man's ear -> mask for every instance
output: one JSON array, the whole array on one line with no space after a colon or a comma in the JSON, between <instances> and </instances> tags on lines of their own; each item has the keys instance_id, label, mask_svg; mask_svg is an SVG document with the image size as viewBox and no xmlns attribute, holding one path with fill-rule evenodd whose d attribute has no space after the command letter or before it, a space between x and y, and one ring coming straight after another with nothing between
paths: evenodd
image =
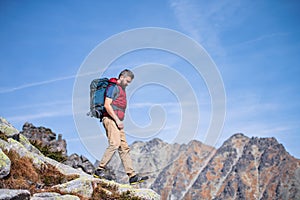
<instances>
[{"instance_id":1,"label":"man's ear","mask_svg":"<svg viewBox=\"0 0 300 200\"><path fill-rule=\"evenodd\" d=\"M122 80L125 78L124 74L123 76L122 74L119 79Z\"/></svg>"}]
</instances>

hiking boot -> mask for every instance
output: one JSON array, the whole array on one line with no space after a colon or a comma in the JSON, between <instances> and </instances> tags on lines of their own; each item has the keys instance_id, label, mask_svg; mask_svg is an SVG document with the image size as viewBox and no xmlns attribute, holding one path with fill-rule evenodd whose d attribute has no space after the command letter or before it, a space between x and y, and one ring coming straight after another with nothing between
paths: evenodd
<instances>
[{"instance_id":1,"label":"hiking boot","mask_svg":"<svg viewBox=\"0 0 300 200\"><path fill-rule=\"evenodd\" d=\"M143 176L135 175L129 179L130 185L132 185L144 182L146 180L150 177L146 176Z\"/></svg>"},{"instance_id":2,"label":"hiking boot","mask_svg":"<svg viewBox=\"0 0 300 200\"><path fill-rule=\"evenodd\" d=\"M113 178L110 174L109 175L105 169L98 169L100 168L96 169L93 175L96 179L97 178L109 180L113 180Z\"/></svg>"}]
</instances>

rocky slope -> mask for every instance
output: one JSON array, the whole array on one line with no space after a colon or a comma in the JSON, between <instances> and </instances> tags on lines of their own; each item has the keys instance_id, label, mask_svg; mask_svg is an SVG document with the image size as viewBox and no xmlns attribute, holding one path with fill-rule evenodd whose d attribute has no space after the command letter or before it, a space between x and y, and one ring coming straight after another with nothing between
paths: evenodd
<instances>
[{"instance_id":1,"label":"rocky slope","mask_svg":"<svg viewBox=\"0 0 300 200\"><path fill-rule=\"evenodd\" d=\"M57 160L61 162L74 168L79 169L89 174L93 173L95 169L93 164L85 157L81 155L74 153L68 157L67 150L67 145L66 140L62 139L62 134L58 134L58 135L49 128L43 127L37 127L32 124L27 122L23 125L22 129L19 133L27 137L29 141L37 147L39 147L39 149L42 153L46 153L46 156Z\"/></svg>"},{"instance_id":2,"label":"rocky slope","mask_svg":"<svg viewBox=\"0 0 300 200\"><path fill-rule=\"evenodd\" d=\"M151 189L140 189L127 185L123 185L112 181L108 181L94 178L81 170L78 170L49 158L45 156L34 146L30 143L27 137L22 134L4 119L0 117L0 199L29 199L36 200L59 199L80 199L84 200L89 199L160 199L160 196Z\"/></svg>"},{"instance_id":3,"label":"rocky slope","mask_svg":"<svg viewBox=\"0 0 300 200\"><path fill-rule=\"evenodd\" d=\"M147 142L136 142L131 145L131 156L137 172L150 176L149 180L140 186L147 189L137 189L124 185L92 178L89 174L94 170L93 166L85 157L74 154L68 157L66 151L60 149L66 145L57 145L57 141L64 141L55 137L51 130L43 127L35 127L30 124L25 124L23 128L22 133L27 131L30 140L37 139L36 133L44 136L38 137L38 141L45 141L41 144L49 147L49 143L54 143L50 149L54 152L60 152L68 158L63 162L74 168L57 162L42 155L40 151L33 146L23 134L21 134L2 118L0 124L0 183L2 188L7 188L9 177L21 176L17 171L14 156L8 152L17 151L18 160L26 169L23 176L31 181L20 180L17 185L26 185L27 189L20 187L13 187L20 190L6 190L0 189L0 200L3 194L14 194L25 199L24 195L32 199L47 199L51 198L60 199L121 199L129 199L128 195L138 196L144 199L204 199L284 199L300 199L300 160L291 156L275 138L249 138L242 134L236 134L231 137L218 149L206 145L198 141L192 141L187 144L168 144L159 139L154 139ZM110 162L109 167L114 170L117 182L126 184L128 180L117 153ZM41 174L47 178L32 179L37 172ZM27 171L36 172L26 176ZM23 158L29 158L30 163L26 162Z\"/></svg>"},{"instance_id":4,"label":"rocky slope","mask_svg":"<svg viewBox=\"0 0 300 200\"><path fill-rule=\"evenodd\" d=\"M168 144L158 139L155 139L148 142L136 142L131 145L131 154L135 165L135 169L143 174L149 174L151 178L144 186L152 189L160 194L162 199L271 199L300 199L300 160L295 158L288 154L282 145L277 142L275 138L249 138L241 134L236 134L229 138L218 150L197 141L191 141L188 145ZM111 162L111 166L118 169L114 172L121 183L124 176L123 168L117 155Z\"/></svg>"}]
</instances>

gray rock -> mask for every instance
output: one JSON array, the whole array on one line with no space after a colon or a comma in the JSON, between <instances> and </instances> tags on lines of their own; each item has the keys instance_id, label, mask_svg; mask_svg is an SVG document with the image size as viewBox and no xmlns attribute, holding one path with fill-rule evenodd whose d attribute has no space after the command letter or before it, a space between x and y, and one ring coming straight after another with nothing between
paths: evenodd
<instances>
[{"instance_id":1,"label":"gray rock","mask_svg":"<svg viewBox=\"0 0 300 200\"><path fill-rule=\"evenodd\" d=\"M5 119L1 117L0 118L0 131L6 135L8 137L15 137L13 136L19 134L19 131L14 127Z\"/></svg>"},{"instance_id":2,"label":"gray rock","mask_svg":"<svg viewBox=\"0 0 300 200\"><path fill-rule=\"evenodd\" d=\"M0 151L0 179L1 179L7 176L10 172L11 162L10 160L2 150L1 148Z\"/></svg>"},{"instance_id":3,"label":"gray rock","mask_svg":"<svg viewBox=\"0 0 300 200\"><path fill-rule=\"evenodd\" d=\"M83 177L70 181L66 183L54 186L52 187L55 189L63 193L70 193L74 194L75 193L84 197L85 198L91 198L91 197L93 193L93 188L99 184L101 185L103 184L118 188L118 192L120 193L125 192L130 192L131 195L137 196L145 200L158 200L161 198L160 197L157 193L150 189L137 189L127 184L120 184L113 181L109 181L100 179L92 178L81 178ZM111 191L107 190L104 188L103 190L109 195L111 194Z\"/></svg>"},{"instance_id":4,"label":"gray rock","mask_svg":"<svg viewBox=\"0 0 300 200\"><path fill-rule=\"evenodd\" d=\"M72 195L63 195L53 192L48 192L44 193L38 193L34 194L32 198L30 199L33 200L80 200L80 198L76 196Z\"/></svg>"},{"instance_id":5,"label":"gray rock","mask_svg":"<svg viewBox=\"0 0 300 200\"><path fill-rule=\"evenodd\" d=\"M44 156L39 155L26 149L21 143L11 138L9 138L8 141L8 146L7 144L6 149L12 149L21 157L27 157L31 159L32 159L34 166L40 169L45 165L44 160Z\"/></svg>"},{"instance_id":6,"label":"gray rock","mask_svg":"<svg viewBox=\"0 0 300 200\"><path fill-rule=\"evenodd\" d=\"M150 189L139 189L141 190L137 190L134 195L146 200L158 200L162 199L159 197L161 196L157 194L157 193Z\"/></svg>"},{"instance_id":7,"label":"gray rock","mask_svg":"<svg viewBox=\"0 0 300 200\"><path fill-rule=\"evenodd\" d=\"M82 156L80 156L74 153L75 154L70 155L64 163L65 164L70 166L76 169L80 169L89 174L91 174L93 173L95 169L93 165L86 157Z\"/></svg>"},{"instance_id":8,"label":"gray rock","mask_svg":"<svg viewBox=\"0 0 300 200\"><path fill-rule=\"evenodd\" d=\"M27 190L20 190L4 189L0 189L0 200L29 200L30 198L30 192Z\"/></svg>"},{"instance_id":9,"label":"gray rock","mask_svg":"<svg viewBox=\"0 0 300 200\"><path fill-rule=\"evenodd\" d=\"M28 139L28 138L21 134L19 136L19 141L18 139L19 143L20 143L29 151L33 153L37 154L41 156L43 156L43 155L36 147L32 145Z\"/></svg>"},{"instance_id":10,"label":"gray rock","mask_svg":"<svg viewBox=\"0 0 300 200\"><path fill-rule=\"evenodd\" d=\"M91 197L93 192L93 188L92 181L94 179L88 178L79 178L74 180L63 184L57 185L53 187L61 192L66 193L75 193L80 195L86 198L90 198Z\"/></svg>"}]
</instances>

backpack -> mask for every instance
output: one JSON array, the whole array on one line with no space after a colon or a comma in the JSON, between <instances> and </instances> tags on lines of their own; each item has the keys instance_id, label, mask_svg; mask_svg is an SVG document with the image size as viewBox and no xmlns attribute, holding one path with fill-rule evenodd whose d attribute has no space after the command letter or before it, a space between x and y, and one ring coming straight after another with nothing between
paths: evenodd
<instances>
[{"instance_id":1,"label":"backpack","mask_svg":"<svg viewBox=\"0 0 300 200\"><path fill-rule=\"evenodd\" d=\"M115 84L116 83L110 82L108 78L101 78L99 79L95 79L91 82L90 87L90 111L87 115L92 117L99 118L102 122L103 114L105 112L104 103L105 99L105 95L107 87L111 84Z\"/></svg>"}]
</instances>

